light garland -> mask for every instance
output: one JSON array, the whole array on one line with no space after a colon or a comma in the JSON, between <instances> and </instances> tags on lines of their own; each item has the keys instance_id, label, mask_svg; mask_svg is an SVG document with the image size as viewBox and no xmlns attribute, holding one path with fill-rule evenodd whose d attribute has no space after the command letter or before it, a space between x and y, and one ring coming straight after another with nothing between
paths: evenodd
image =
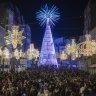
<instances>
[{"instance_id":1,"label":"light garland","mask_svg":"<svg viewBox=\"0 0 96 96\"><path fill-rule=\"evenodd\" d=\"M78 49L78 45L76 43L75 39L71 39L71 43L70 43L66 45L66 49L65 49L67 54L70 55L72 60L74 60L79 57L80 57Z\"/></svg>"},{"instance_id":2,"label":"light garland","mask_svg":"<svg viewBox=\"0 0 96 96\"><path fill-rule=\"evenodd\" d=\"M75 40L76 39L71 39L71 43L66 45L66 53L69 55L76 52L77 48L77 46Z\"/></svg>"}]
</instances>

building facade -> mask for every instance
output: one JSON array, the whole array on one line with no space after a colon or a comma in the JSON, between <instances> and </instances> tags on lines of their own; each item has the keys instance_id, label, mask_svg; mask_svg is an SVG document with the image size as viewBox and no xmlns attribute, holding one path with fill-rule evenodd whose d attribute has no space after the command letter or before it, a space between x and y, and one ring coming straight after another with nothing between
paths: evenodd
<instances>
[{"instance_id":1,"label":"building facade","mask_svg":"<svg viewBox=\"0 0 96 96\"><path fill-rule=\"evenodd\" d=\"M70 43L72 41L69 39L67 39L63 37L59 38L54 38L54 44L56 53L57 59L59 65L64 65L62 66L68 67L70 63L72 66L73 67L77 67L78 64L77 59L73 60L70 58L72 56L69 56L64 60L60 58L60 54L62 53L63 50L64 52L66 44Z\"/></svg>"},{"instance_id":2,"label":"building facade","mask_svg":"<svg viewBox=\"0 0 96 96\"><path fill-rule=\"evenodd\" d=\"M30 26L27 24L25 24L25 21L21 13L20 12L19 8L15 5L11 3L1 3L0 6L0 46L4 46L2 47L6 46L5 39L4 37L7 35L7 30L11 30L12 26L14 25L18 25L20 29L20 30L24 29L23 36L24 36L27 38L22 41L23 43L23 45L22 46L18 46L18 49L22 49L24 53L28 48L28 47L31 42L31 33ZM11 45L8 45L8 47L10 51L11 53L12 51L13 50ZM15 60L10 60L13 61ZM24 63L26 63L25 61Z\"/></svg>"},{"instance_id":3,"label":"building facade","mask_svg":"<svg viewBox=\"0 0 96 96\"><path fill-rule=\"evenodd\" d=\"M89 0L89 1L84 11L84 28L83 33L84 35L87 34L91 34L92 38L92 39L96 40L96 11L95 13L96 9L96 0ZM86 57L80 58L79 63L79 65L82 67L80 68L86 71L88 71L93 74L96 73L96 55L91 56L93 57ZM82 36L79 38L80 43L81 42L84 40L84 36ZM89 67L88 68L88 69L85 68Z\"/></svg>"}]
</instances>

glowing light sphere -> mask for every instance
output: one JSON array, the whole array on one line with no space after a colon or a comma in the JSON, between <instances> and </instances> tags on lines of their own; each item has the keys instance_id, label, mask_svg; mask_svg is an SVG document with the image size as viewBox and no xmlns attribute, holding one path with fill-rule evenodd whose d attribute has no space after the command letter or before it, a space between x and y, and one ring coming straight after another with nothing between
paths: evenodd
<instances>
[{"instance_id":1,"label":"glowing light sphere","mask_svg":"<svg viewBox=\"0 0 96 96\"><path fill-rule=\"evenodd\" d=\"M53 5L50 9L47 4L45 6L40 9L42 10L40 10L36 13L36 17L42 27L43 26L45 25L48 18L49 18L49 22L51 25L55 25L55 21L56 23L60 18L60 13L58 12L58 8L55 6Z\"/></svg>"},{"instance_id":2,"label":"glowing light sphere","mask_svg":"<svg viewBox=\"0 0 96 96\"><path fill-rule=\"evenodd\" d=\"M90 34L86 34L85 37L85 41L79 44L79 48L80 54L82 54L84 56L93 56L91 55L96 54L96 41L91 39L91 35Z\"/></svg>"},{"instance_id":3,"label":"glowing light sphere","mask_svg":"<svg viewBox=\"0 0 96 96\"><path fill-rule=\"evenodd\" d=\"M27 55L30 61L33 57L34 55L34 49L35 51L34 44L31 43L29 49L27 51Z\"/></svg>"},{"instance_id":4,"label":"glowing light sphere","mask_svg":"<svg viewBox=\"0 0 96 96\"><path fill-rule=\"evenodd\" d=\"M75 53L78 49L75 39L71 39L71 43L66 45L66 51L68 55Z\"/></svg>"}]
</instances>

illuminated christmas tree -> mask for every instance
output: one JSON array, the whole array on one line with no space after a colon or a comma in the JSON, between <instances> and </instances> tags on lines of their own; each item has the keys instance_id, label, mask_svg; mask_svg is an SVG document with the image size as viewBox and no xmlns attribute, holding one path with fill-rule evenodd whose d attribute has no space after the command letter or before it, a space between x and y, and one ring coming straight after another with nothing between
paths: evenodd
<instances>
[{"instance_id":1,"label":"illuminated christmas tree","mask_svg":"<svg viewBox=\"0 0 96 96\"><path fill-rule=\"evenodd\" d=\"M45 24L46 27L44 36L40 55L38 62L38 66L43 65L50 65L48 66L52 65L56 65L58 68L58 65L56 57L54 45L51 31L51 26L56 25L54 23L58 21L60 16L59 12L58 14L58 9L54 6L51 7L51 9L48 9L48 7L46 4L43 9L42 7L41 10L37 12L37 19L40 23L41 27L43 25L44 26Z\"/></svg>"}]
</instances>

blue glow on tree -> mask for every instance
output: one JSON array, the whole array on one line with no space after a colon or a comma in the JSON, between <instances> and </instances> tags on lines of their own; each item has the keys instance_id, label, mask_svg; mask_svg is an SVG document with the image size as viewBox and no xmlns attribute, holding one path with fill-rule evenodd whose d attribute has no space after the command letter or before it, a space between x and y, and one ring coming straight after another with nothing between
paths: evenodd
<instances>
[{"instance_id":1,"label":"blue glow on tree","mask_svg":"<svg viewBox=\"0 0 96 96\"><path fill-rule=\"evenodd\" d=\"M49 9L47 5L45 5L45 6L40 9L42 10L39 10L36 14L37 16L36 17L40 24L42 26L46 25L45 33L44 36L41 50L39 59L38 63L39 67L41 65L56 65L58 68L58 65L55 52L54 44L51 31L51 27L49 26L53 25L51 26L55 25L55 21L56 22L60 19L60 15L58 11L58 8L54 6L53 6Z\"/></svg>"}]
</instances>

